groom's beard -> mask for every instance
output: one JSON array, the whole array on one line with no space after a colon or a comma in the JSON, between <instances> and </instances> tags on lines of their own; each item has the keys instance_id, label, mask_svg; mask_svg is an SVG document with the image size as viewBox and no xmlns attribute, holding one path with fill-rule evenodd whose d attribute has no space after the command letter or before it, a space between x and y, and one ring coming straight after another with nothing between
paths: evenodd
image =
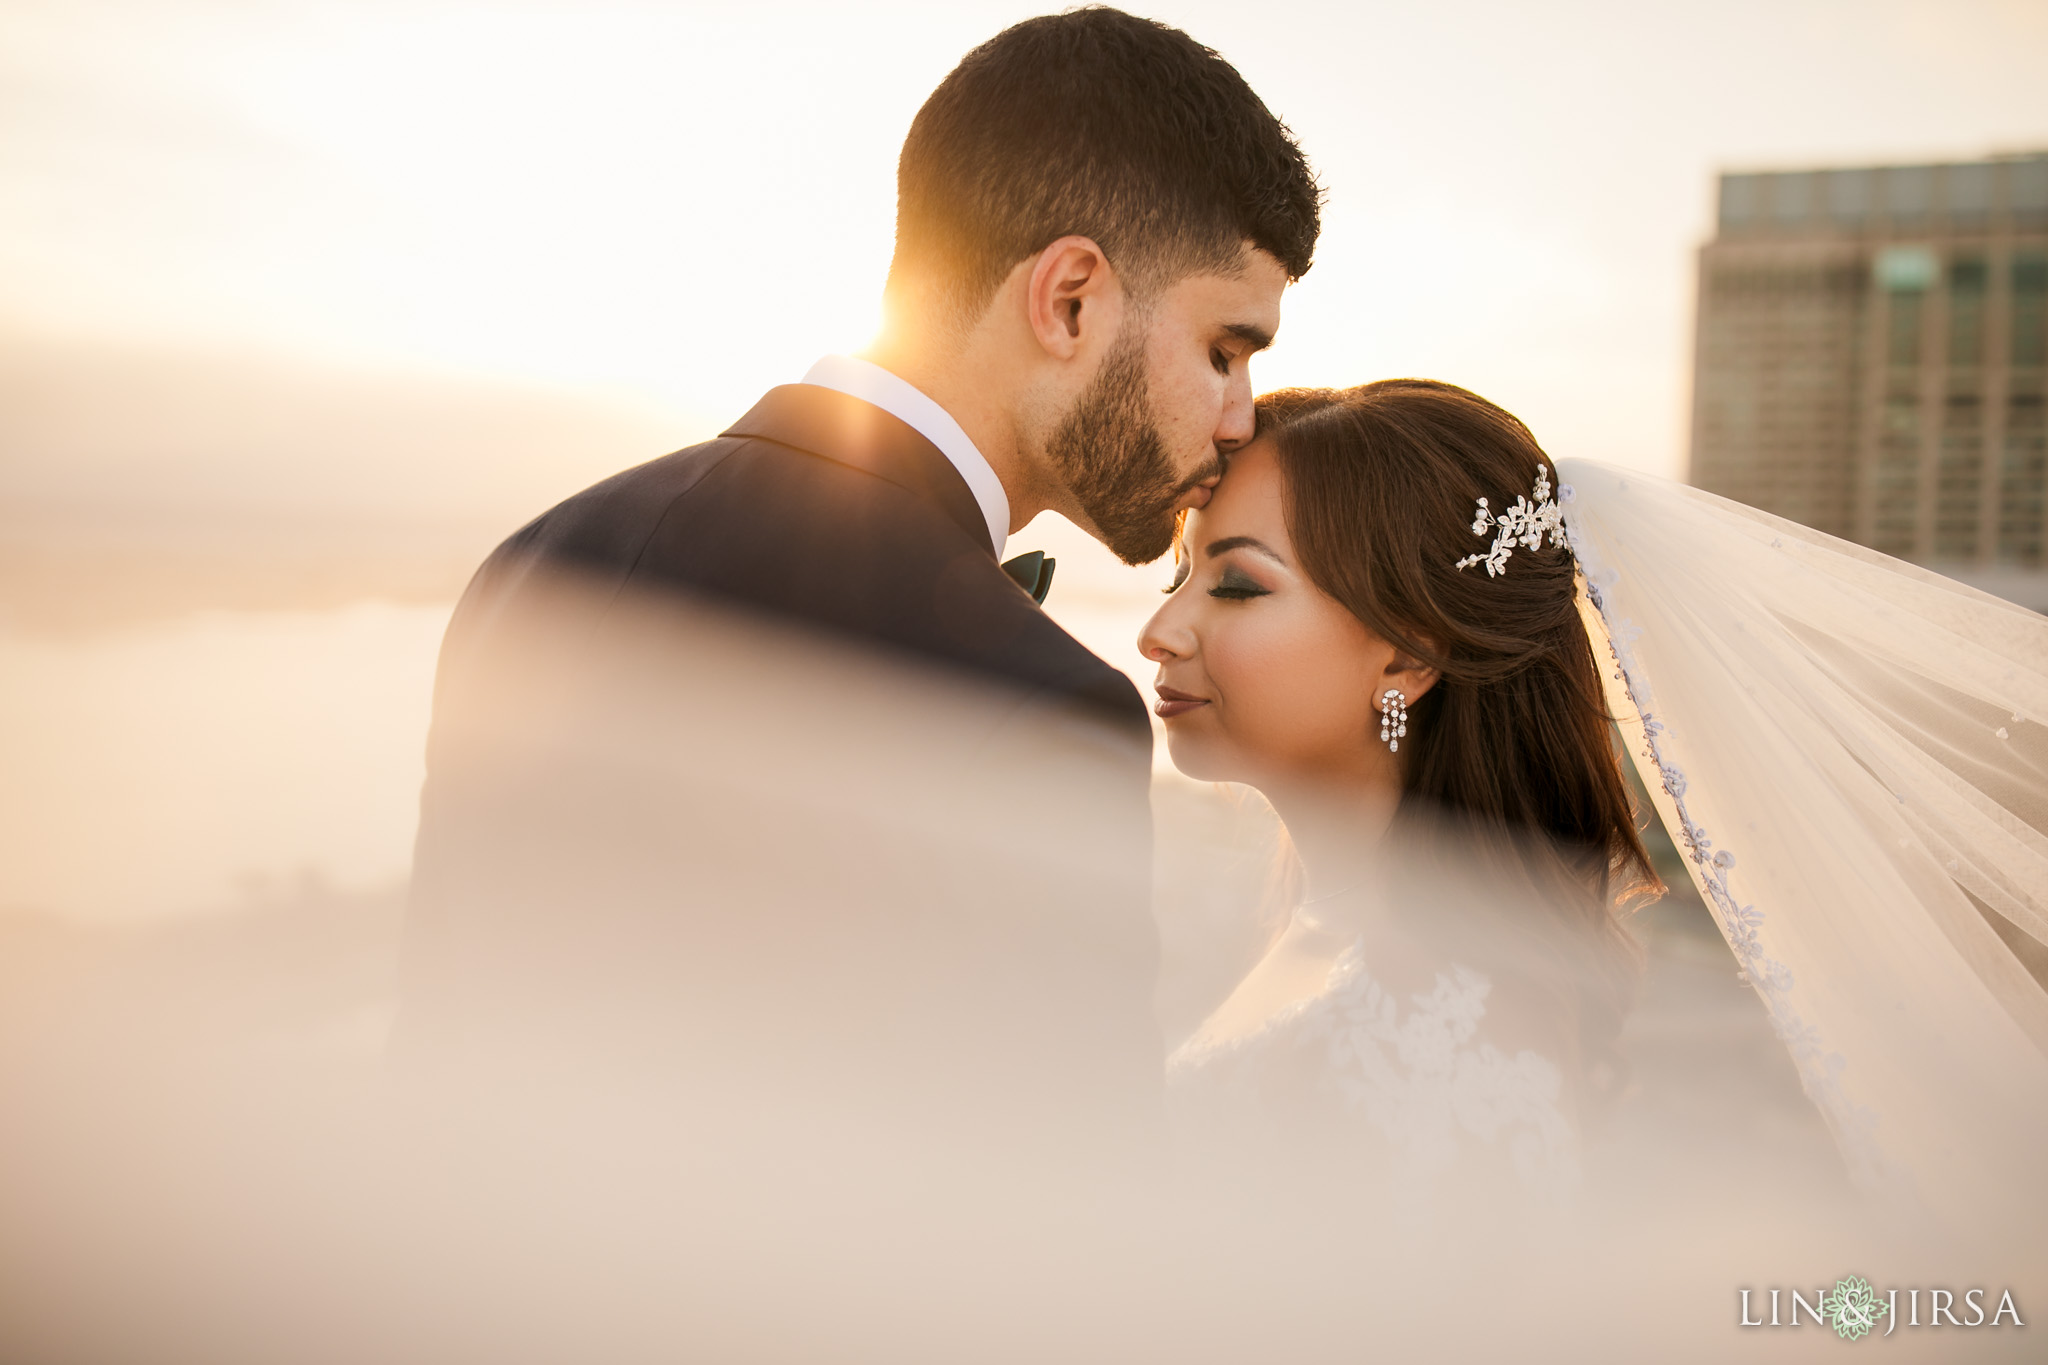
<instances>
[{"instance_id":1,"label":"groom's beard","mask_svg":"<svg viewBox=\"0 0 2048 1365\"><path fill-rule=\"evenodd\" d=\"M1178 481L1150 409L1142 330L1133 327L1105 359L1094 381L1047 441L1047 452L1104 544L1125 563L1138 566L1158 559L1171 548L1177 503L1189 489L1220 472L1220 459L1213 459L1187 478Z\"/></svg>"}]
</instances>

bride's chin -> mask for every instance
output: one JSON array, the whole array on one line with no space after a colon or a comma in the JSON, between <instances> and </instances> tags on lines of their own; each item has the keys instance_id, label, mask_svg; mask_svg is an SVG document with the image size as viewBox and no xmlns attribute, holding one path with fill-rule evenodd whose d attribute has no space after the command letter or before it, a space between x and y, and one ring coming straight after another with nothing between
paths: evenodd
<instances>
[{"instance_id":1,"label":"bride's chin","mask_svg":"<svg viewBox=\"0 0 2048 1365\"><path fill-rule=\"evenodd\" d=\"M1168 728L1168 751L1175 768L1185 776L1196 781L1219 782L1242 782L1246 780L1241 764L1234 762L1214 744Z\"/></svg>"}]
</instances>

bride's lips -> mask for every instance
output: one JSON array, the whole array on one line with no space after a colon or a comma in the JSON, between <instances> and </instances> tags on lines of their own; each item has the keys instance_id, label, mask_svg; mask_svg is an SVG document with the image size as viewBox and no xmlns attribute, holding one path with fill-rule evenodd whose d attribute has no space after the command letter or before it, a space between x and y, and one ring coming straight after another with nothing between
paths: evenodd
<instances>
[{"instance_id":1,"label":"bride's lips","mask_svg":"<svg viewBox=\"0 0 2048 1365\"><path fill-rule=\"evenodd\" d=\"M1207 705L1208 700L1162 685L1154 685L1160 699L1155 706L1155 714L1164 719L1170 719Z\"/></svg>"}]
</instances>

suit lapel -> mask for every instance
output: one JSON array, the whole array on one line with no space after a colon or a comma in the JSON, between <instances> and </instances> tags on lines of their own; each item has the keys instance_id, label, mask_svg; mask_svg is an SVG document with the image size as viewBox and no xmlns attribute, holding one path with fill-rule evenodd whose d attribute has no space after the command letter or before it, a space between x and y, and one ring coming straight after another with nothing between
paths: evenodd
<instances>
[{"instance_id":1,"label":"suit lapel","mask_svg":"<svg viewBox=\"0 0 2048 1365\"><path fill-rule=\"evenodd\" d=\"M993 555L987 521L969 486L945 455L911 425L865 401L818 385L797 384L775 387L722 436L764 439L875 474L935 505Z\"/></svg>"}]
</instances>

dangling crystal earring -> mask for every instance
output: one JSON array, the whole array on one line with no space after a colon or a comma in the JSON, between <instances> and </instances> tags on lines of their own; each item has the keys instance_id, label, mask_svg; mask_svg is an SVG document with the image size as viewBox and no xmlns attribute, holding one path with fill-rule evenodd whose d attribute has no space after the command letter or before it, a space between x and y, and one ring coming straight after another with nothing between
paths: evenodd
<instances>
[{"instance_id":1,"label":"dangling crystal earring","mask_svg":"<svg viewBox=\"0 0 2048 1365\"><path fill-rule=\"evenodd\" d=\"M1398 752L1400 739L1406 735L1407 710L1405 694L1397 689L1388 689L1378 703L1382 716L1380 740L1387 744L1391 752Z\"/></svg>"}]
</instances>

